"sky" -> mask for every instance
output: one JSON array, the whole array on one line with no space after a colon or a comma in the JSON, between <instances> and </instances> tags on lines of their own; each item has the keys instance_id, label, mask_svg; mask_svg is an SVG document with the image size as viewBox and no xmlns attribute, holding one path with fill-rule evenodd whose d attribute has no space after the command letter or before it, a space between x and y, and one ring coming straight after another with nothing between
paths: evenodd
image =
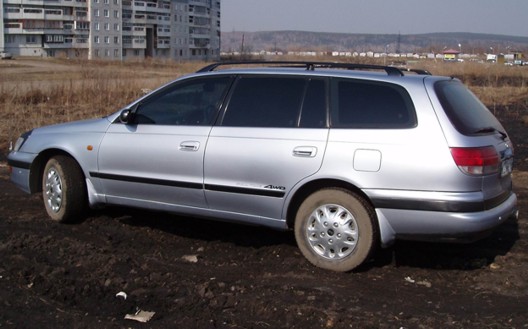
<instances>
[{"instance_id":1,"label":"sky","mask_svg":"<svg viewBox=\"0 0 528 329\"><path fill-rule=\"evenodd\" d=\"M496 34L528 37L528 0L221 0L221 30L226 32L239 31L247 32L262 31L293 30L318 32L385 34L418 34L440 32L462 32Z\"/></svg>"}]
</instances>

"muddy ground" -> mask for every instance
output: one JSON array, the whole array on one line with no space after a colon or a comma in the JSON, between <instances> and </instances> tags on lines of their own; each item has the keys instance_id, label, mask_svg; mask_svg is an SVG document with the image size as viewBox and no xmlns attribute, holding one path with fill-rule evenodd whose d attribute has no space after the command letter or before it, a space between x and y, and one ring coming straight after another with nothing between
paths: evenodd
<instances>
[{"instance_id":1,"label":"muddy ground","mask_svg":"<svg viewBox=\"0 0 528 329\"><path fill-rule=\"evenodd\" d=\"M4 163L0 168L0 328L528 328L528 219L528 129L515 117L500 118L513 138L517 158L514 182L521 212L520 220L508 220L487 239L468 245L458 245L400 242L390 249L378 251L370 262L354 273L334 273L318 269L309 264L298 251L292 233L118 208L90 213L85 221L72 225L61 225L48 220L39 195L29 196L17 190L8 180L8 170ZM150 321L144 324L124 317L139 310L155 312ZM115 294L126 292L126 299Z\"/></svg>"}]
</instances>

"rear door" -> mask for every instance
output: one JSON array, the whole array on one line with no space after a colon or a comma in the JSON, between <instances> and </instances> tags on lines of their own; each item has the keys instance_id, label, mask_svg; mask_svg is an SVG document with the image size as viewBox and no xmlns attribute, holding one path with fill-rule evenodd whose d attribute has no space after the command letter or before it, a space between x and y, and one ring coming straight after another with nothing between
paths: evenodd
<instances>
[{"instance_id":1,"label":"rear door","mask_svg":"<svg viewBox=\"0 0 528 329\"><path fill-rule=\"evenodd\" d=\"M212 129L206 151L204 169L206 198L210 207L221 211L245 214L275 219L283 218L282 210L286 196L299 181L317 172L321 165L325 150L328 133L327 122L327 81L323 79L309 79L305 77L271 76L241 76L235 83L221 123Z\"/></svg>"}]
</instances>

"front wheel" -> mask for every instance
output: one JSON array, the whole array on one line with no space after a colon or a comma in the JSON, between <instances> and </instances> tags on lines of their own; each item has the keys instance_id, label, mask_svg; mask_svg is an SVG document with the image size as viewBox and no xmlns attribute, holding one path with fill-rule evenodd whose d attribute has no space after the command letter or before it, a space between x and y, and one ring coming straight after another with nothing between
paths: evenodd
<instances>
[{"instance_id":1,"label":"front wheel","mask_svg":"<svg viewBox=\"0 0 528 329\"><path fill-rule=\"evenodd\" d=\"M70 157L59 155L49 159L44 170L42 182L42 194L45 207L48 214L52 220L59 222L72 222L77 220L84 215L87 203L87 194L84 176L81 169L75 160Z\"/></svg>"},{"instance_id":2,"label":"front wheel","mask_svg":"<svg viewBox=\"0 0 528 329\"><path fill-rule=\"evenodd\" d=\"M314 192L303 201L297 212L295 220L295 235L298 246L304 256L314 265L326 269L341 272L349 271L361 265L370 255L376 245L378 237L378 231L374 221L375 217L373 209L363 198L345 189L333 189L329 188Z\"/></svg>"}]
</instances>

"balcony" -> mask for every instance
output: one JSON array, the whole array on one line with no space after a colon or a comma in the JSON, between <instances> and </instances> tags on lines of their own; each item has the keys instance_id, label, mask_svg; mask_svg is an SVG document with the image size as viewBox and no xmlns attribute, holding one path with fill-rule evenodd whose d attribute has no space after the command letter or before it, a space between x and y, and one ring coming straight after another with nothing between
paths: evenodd
<instances>
[{"instance_id":1,"label":"balcony","mask_svg":"<svg viewBox=\"0 0 528 329\"><path fill-rule=\"evenodd\" d=\"M123 27L122 32L123 35L126 36L142 36L142 37L146 36L146 31L145 27L141 27L135 26L137 27Z\"/></svg>"},{"instance_id":2,"label":"balcony","mask_svg":"<svg viewBox=\"0 0 528 329\"><path fill-rule=\"evenodd\" d=\"M190 45L190 48L206 48L210 47L210 40L208 39L194 39Z\"/></svg>"},{"instance_id":3,"label":"balcony","mask_svg":"<svg viewBox=\"0 0 528 329\"><path fill-rule=\"evenodd\" d=\"M84 40L77 41L79 40L74 40L72 43L72 48L88 49L89 48L89 44L87 40L88 39L84 39Z\"/></svg>"},{"instance_id":4,"label":"balcony","mask_svg":"<svg viewBox=\"0 0 528 329\"><path fill-rule=\"evenodd\" d=\"M23 34L22 23L7 23L9 24L4 24L4 33L7 34Z\"/></svg>"},{"instance_id":5,"label":"balcony","mask_svg":"<svg viewBox=\"0 0 528 329\"><path fill-rule=\"evenodd\" d=\"M158 28L157 31L157 36L160 37L169 37L171 36L171 32L170 29L164 29Z\"/></svg>"},{"instance_id":6,"label":"balcony","mask_svg":"<svg viewBox=\"0 0 528 329\"><path fill-rule=\"evenodd\" d=\"M162 3L148 2L142 1L131 1L131 6L134 11L138 11L152 13L170 13L170 5L169 5Z\"/></svg>"},{"instance_id":7,"label":"balcony","mask_svg":"<svg viewBox=\"0 0 528 329\"><path fill-rule=\"evenodd\" d=\"M30 1L31 5L40 6L57 6L78 7L87 7L87 2L85 1L67 0L32 0ZM4 5L5 4L14 4L19 5L21 4L21 0L3 0ZM26 4L25 1L24 4Z\"/></svg>"},{"instance_id":8,"label":"balcony","mask_svg":"<svg viewBox=\"0 0 528 329\"><path fill-rule=\"evenodd\" d=\"M145 49L146 47L146 41L144 40L140 40L134 39L133 38L132 43L130 48L137 49Z\"/></svg>"},{"instance_id":9,"label":"balcony","mask_svg":"<svg viewBox=\"0 0 528 329\"><path fill-rule=\"evenodd\" d=\"M170 47L170 39L168 38L158 38L156 42L156 48L161 49L169 49Z\"/></svg>"},{"instance_id":10,"label":"balcony","mask_svg":"<svg viewBox=\"0 0 528 329\"><path fill-rule=\"evenodd\" d=\"M46 49L69 49L73 48L73 44L71 43L44 43L43 48Z\"/></svg>"}]
</instances>

